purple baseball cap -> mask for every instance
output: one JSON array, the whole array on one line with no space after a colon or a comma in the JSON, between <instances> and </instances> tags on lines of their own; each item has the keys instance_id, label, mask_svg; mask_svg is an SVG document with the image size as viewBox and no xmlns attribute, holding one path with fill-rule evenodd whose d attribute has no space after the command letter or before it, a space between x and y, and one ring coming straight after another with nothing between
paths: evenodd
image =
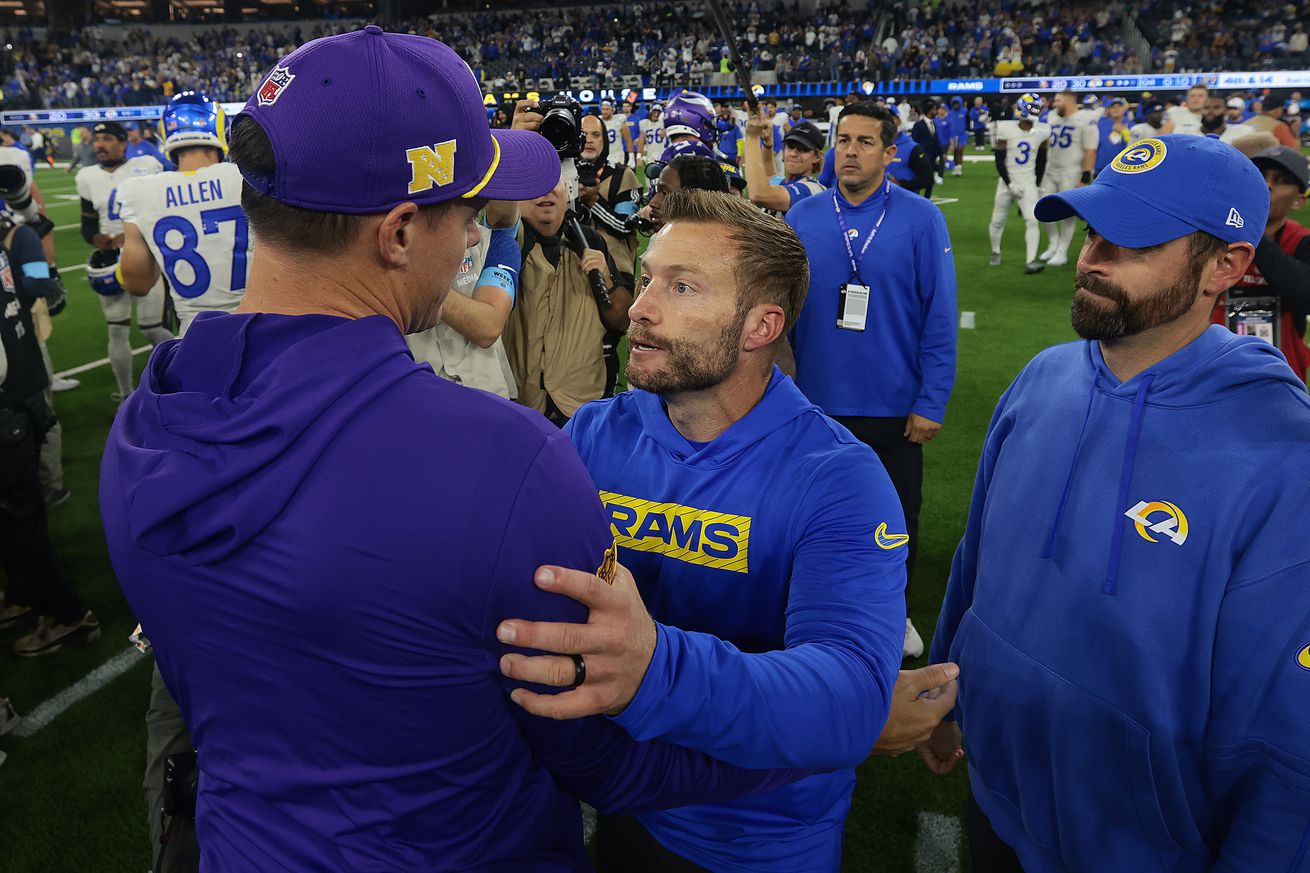
<instances>
[{"instance_id":1,"label":"purple baseball cap","mask_svg":"<svg viewBox=\"0 0 1310 873\"><path fill-rule=\"evenodd\" d=\"M457 199L527 200L552 191L560 176L560 162L553 145L534 131L490 130L479 85L466 63L447 45L426 37L385 32L372 24L359 31L313 40L284 57L265 77L232 125L257 122L270 140L277 164L271 178L240 168L244 179L257 191L284 204L315 211L375 215L407 202L425 205ZM348 112L355 134L347 135L341 117Z\"/></svg>"}]
</instances>

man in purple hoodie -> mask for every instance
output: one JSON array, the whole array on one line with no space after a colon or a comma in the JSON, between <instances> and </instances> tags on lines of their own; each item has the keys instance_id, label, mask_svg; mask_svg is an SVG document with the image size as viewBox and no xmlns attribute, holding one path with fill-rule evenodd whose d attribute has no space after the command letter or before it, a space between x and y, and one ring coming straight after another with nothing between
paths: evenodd
<instances>
[{"instance_id":1,"label":"man in purple hoodie","mask_svg":"<svg viewBox=\"0 0 1310 873\"><path fill-rule=\"evenodd\" d=\"M160 345L113 427L102 465L101 507L113 565L195 741L199 779L196 821L203 870L587 871L576 796L607 810L639 811L765 791L807 774L737 769L674 745L634 742L617 726L596 718L567 723L533 717L511 702L494 628L504 616L583 622L585 608L541 589L545 565L591 568L619 589L633 582L614 566L613 540L595 489L565 436L538 416L493 396L443 381L410 357L401 335L435 325L485 199L527 200L554 188L560 170L554 148L533 132L489 131L475 78L454 52L437 41L370 28L305 44L272 69L233 126L231 154L244 176L243 208L258 242L241 311L200 315L182 341ZM368 113L365 143L341 139L334 109L346 104ZM629 605L632 633L655 635L649 615Z\"/></svg>"}]
</instances>

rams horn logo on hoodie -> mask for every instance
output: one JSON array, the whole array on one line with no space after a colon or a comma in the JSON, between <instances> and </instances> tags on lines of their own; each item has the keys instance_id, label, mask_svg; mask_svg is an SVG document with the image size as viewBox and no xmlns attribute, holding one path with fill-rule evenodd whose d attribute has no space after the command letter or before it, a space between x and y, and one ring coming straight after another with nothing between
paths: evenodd
<instances>
[{"instance_id":1,"label":"rams horn logo on hoodie","mask_svg":"<svg viewBox=\"0 0 1310 873\"><path fill-rule=\"evenodd\" d=\"M1138 534L1149 542L1159 542L1147 532L1165 535L1180 547L1187 539L1189 529L1187 519L1183 512L1174 504L1162 501L1148 502L1140 501L1123 514L1133 521ZM1152 520L1151 515L1164 512L1165 517Z\"/></svg>"}]
</instances>

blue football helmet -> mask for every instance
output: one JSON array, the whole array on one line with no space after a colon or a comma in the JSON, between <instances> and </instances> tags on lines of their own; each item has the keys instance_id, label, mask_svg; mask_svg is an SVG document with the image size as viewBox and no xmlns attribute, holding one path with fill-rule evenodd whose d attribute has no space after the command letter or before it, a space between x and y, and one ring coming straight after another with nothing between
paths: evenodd
<instances>
[{"instance_id":1,"label":"blue football helmet","mask_svg":"<svg viewBox=\"0 0 1310 873\"><path fill-rule=\"evenodd\" d=\"M163 111L159 124L159 131L163 144L163 151L171 159L174 150L194 146L207 146L219 149L225 154L227 150L227 135L225 114L221 106L204 93L196 91L183 91L171 98Z\"/></svg>"},{"instance_id":2,"label":"blue football helmet","mask_svg":"<svg viewBox=\"0 0 1310 873\"><path fill-rule=\"evenodd\" d=\"M120 254L115 250L106 250L96 249L91 252L86 273L90 285L93 291L104 296L115 296L124 292L117 275L117 268Z\"/></svg>"},{"instance_id":3,"label":"blue football helmet","mask_svg":"<svg viewBox=\"0 0 1310 873\"><path fill-rule=\"evenodd\" d=\"M1017 119L1022 120L1026 119L1035 120L1039 117L1042 111L1042 105L1040 97L1034 93L1026 93L1017 100L1015 108L1015 115Z\"/></svg>"}]
</instances>

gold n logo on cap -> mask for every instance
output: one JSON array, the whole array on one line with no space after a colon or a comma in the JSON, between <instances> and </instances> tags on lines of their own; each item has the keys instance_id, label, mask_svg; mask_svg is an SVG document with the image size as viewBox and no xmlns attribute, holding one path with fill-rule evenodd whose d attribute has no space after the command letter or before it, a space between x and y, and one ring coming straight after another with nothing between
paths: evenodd
<instances>
[{"instance_id":1,"label":"gold n logo on cap","mask_svg":"<svg viewBox=\"0 0 1310 873\"><path fill-rule=\"evenodd\" d=\"M414 194L431 190L433 186L446 186L454 180L454 160L457 142L453 139L431 146L423 146L406 150L406 158L411 168L411 181L408 187L408 194Z\"/></svg>"}]
</instances>

